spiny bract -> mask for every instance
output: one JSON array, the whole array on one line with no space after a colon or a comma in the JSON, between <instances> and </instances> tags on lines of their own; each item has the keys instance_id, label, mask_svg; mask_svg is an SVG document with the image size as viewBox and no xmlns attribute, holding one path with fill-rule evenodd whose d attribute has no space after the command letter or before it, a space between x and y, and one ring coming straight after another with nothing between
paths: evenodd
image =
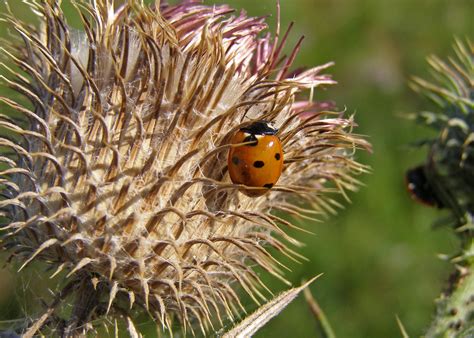
<instances>
[{"instance_id":1,"label":"spiny bract","mask_svg":"<svg viewBox=\"0 0 474 338\"><path fill-rule=\"evenodd\" d=\"M30 102L1 97L4 107L0 122L3 132L0 143L3 149L1 179L3 199L0 204L7 221L3 229L2 245L22 267L33 261L42 261L65 278L58 281L58 293L42 321L58 326L66 300L74 302L71 318L63 327L66 333L85 331L92 320L103 315L126 318L129 323L144 309L165 329L171 329L174 320L181 322L181 327L193 329L195 322L204 332L227 319L232 320L244 310L237 291L243 288L257 303L264 300L263 283L253 269L258 266L283 280L281 265L268 251L269 246L284 255L294 258L299 256L284 243L299 244L284 232L296 226L273 213L279 210L304 218L332 210L337 203L326 194L355 188L358 181L351 176L364 171L364 167L351 159L357 146L370 147L365 141L352 133L353 119L323 109L329 105L298 98L299 92L334 83L328 76L319 74L331 64L305 70L289 71L301 42L285 58L281 52L288 35L262 33L266 28L265 19L231 15L232 11L227 5L207 6L189 0L178 5L156 4L148 7L138 0L130 0L116 7L113 0L71 1L82 23L81 29L72 29L67 22L58 0L36 1L25 1L41 22L38 28L20 21L11 11L5 17L16 37L1 52L21 70L6 66L11 74L2 80ZM278 129L285 156L284 171L277 185L261 197L251 199L238 191L243 187L230 182L226 161L231 136L240 128L256 120L266 120Z\"/></svg>"}]
</instances>

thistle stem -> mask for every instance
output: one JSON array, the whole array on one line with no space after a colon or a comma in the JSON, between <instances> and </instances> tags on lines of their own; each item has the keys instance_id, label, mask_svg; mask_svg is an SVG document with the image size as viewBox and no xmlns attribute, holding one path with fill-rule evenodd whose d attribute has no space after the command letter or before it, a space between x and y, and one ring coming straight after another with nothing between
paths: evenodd
<instances>
[{"instance_id":1,"label":"thistle stem","mask_svg":"<svg viewBox=\"0 0 474 338\"><path fill-rule=\"evenodd\" d=\"M324 312L321 308L309 289L307 287L304 291L304 295L310 309L316 320L317 320L319 332L320 332L322 337L327 338L337 338Z\"/></svg>"},{"instance_id":2,"label":"thistle stem","mask_svg":"<svg viewBox=\"0 0 474 338\"><path fill-rule=\"evenodd\" d=\"M474 239L471 238L469 244L468 242L463 253L464 263L458 266L456 277L450 286L450 291L442 294L437 301L437 308L435 317L425 336L426 338L445 337L466 337L474 333L474 318L472 315L474 312L474 271L473 267L474 259Z\"/></svg>"}]
</instances>

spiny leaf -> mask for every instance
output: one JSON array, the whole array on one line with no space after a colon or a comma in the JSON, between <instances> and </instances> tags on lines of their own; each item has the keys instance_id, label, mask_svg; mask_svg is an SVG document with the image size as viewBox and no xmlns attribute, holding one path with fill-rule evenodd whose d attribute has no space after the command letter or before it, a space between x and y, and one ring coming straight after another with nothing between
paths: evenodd
<instances>
[{"instance_id":1,"label":"spiny leaf","mask_svg":"<svg viewBox=\"0 0 474 338\"><path fill-rule=\"evenodd\" d=\"M241 338L250 337L260 329L269 321L283 310L284 310L286 306L298 296L301 291L302 291L323 274L320 274L299 287L293 288L282 293L267 303L258 308L255 312L251 314L229 331L222 336L222 338Z\"/></svg>"}]
</instances>

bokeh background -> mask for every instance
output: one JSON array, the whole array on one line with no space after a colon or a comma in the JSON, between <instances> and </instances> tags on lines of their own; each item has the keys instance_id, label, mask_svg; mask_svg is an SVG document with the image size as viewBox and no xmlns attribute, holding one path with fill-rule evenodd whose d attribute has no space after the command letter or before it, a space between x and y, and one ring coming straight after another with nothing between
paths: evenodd
<instances>
[{"instance_id":1,"label":"bokeh background","mask_svg":"<svg viewBox=\"0 0 474 338\"><path fill-rule=\"evenodd\" d=\"M357 153L358 160L371 166L373 173L360 177L364 185L358 193L350 193L352 202L337 214L318 223L306 222L304 226L314 232L315 236L299 233L292 234L307 244L299 251L310 260L300 265L289 263L293 270L286 278L297 284L320 273L325 273L310 288L326 313L338 337L401 337L395 318L397 314L411 336L420 336L433 316L434 302L451 270L451 265L437 258L437 254L454 253L459 243L447 228L432 229L432 223L444 213L417 204L410 199L404 185L404 172L423 161L427 151L410 146L414 141L434 135L402 117L412 112L432 109L430 103L413 93L407 86L411 75L430 77L425 57L433 53L443 57L451 55L454 37L465 38L474 33L474 3L469 0L281 0L282 29L286 28L292 20L295 24L288 46L293 45L302 34L306 37L295 65L313 66L334 60L337 64L329 71L340 84L315 92L316 100L333 100L349 114L355 113L359 127L356 132L366 135L373 145L373 154ZM31 299L39 297L48 282L37 269L31 268L21 277L17 277L14 271L0 267L0 326L7 327L26 313L31 314ZM258 333L256 337L317 337L316 325L303 298L299 298ZM239 10L245 8L251 16L272 15L268 19L271 29L275 28L276 0L228 0L227 3ZM270 278L265 278L274 291L286 289L283 284ZM152 337L157 333L143 325L146 335ZM5 25L0 25L0 36L5 36ZM11 6L15 7L21 1L11 0ZM225 1L205 1L209 4ZM5 89L0 89L0 94L6 94ZM5 10L2 2L0 11ZM69 8L68 1L62 1Z\"/></svg>"}]
</instances>

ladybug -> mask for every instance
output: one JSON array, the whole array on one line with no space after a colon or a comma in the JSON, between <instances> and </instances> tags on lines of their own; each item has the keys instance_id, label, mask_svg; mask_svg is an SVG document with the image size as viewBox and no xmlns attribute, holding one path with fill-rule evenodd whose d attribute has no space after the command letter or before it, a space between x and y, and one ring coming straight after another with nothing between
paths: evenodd
<instances>
[{"instance_id":1,"label":"ladybug","mask_svg":"<svg viewBox=\"0 0 474 338\"><path fill-rule=\"evenodd\" d=\"M283 155L282 146L280 140L276 134L278 130L273 128L265 121L257 121L246 127L244 127L234 134L230 142L233 146L230 148L228 156L228 168L231 180L236 184L243 184L249 187L260 187L263 189L242 189L242 192L248 196L254 197L263 195L276 184L283 170Z\"/></svg>"},{"instance_id":2,"label":"ladybug","mask_svg":"<svg viewBox=\"0 0 474 338\"><path fill-rule=\"evenodd\" d=\"M439 199L432 185L426 176L423 166L419 166L414 168L407 171L405 177L407 188L412 198L421 203L432 207L443 208L444 206L443 202Z\"/></svg>"}]
</instances>

